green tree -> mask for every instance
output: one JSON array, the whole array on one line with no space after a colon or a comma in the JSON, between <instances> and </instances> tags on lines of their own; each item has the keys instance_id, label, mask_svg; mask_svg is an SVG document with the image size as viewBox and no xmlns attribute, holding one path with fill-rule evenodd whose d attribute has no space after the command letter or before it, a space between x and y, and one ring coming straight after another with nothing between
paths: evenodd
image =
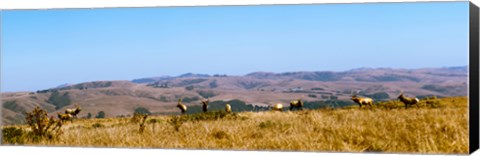
<instances>
[{"instance_id":1,"label":"green tree","mask_svg":"<svg viewBox=\"0 0 480 156\"><path fill-rule=\"evenodd\" d=\"M89 112L87 115L88 120L89 119L92 118L92 114Z\"/></svg>"},{"instance_id":2,"label":"green tree","mask_svg":"<svg viewBox=\"0 0 480 156\"><path fill-rule=\"evenodd\" d=\"M141 107L139 107L135 109L134 112L136 114L143 114L150 115L151 113L147 108Z\"/></svg>"},{"instance_id":3,"label":"green tree","mask_svg":"<svg viewBox=\"0 0 480 156\"><path fill-rule=\"evenodd\" d=\"M100 113L99 111L95 118L105 118L105 114L106 115L104 111L100 111Z\"/></svg>"}]
</instances>

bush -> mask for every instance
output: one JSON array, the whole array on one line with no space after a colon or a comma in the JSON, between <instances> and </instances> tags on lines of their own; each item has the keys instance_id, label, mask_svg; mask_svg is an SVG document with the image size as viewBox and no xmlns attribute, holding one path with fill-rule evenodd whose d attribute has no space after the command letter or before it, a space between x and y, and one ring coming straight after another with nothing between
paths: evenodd
<instances>
[{"instance_id":1,"label":"bush","mask_svg":"<svg viewBox=\"0 0 480 156\"><path fill-rule=\"evenodd\" d=\"M99 111L95 118L105 118L106 115L104 111L100 111L100 113Z\"/></svg>"},{"instance_id":2,"label":"bush","mask_svg":"<svg viewBox=\"0 0 480 156\"><path fill-rule=\"evenodd\" d=\"M168 122L174 129L174 130L178 132L180 129L180 128L184 122L185 121L180 118L181 117L175 116L173 116L172 118L168 120Z\"/></svg>"},{"instance_id":3,"label":"bush","mask_svg":"<svg viewBox=\"0 0 480 156\"><path fill-rule=\"evenodd\" d=\"M21 128L12 127L2 128L2 143L5 144L21 144L25 143L26 138L25 137L25 131Z\"/></svg>"},{"instance_id":4,"label":"bush","mask_svg":"<svg viewBox=\"0 0 480 156\"><path fill-rule=\"evenodd\" d=\"M139 107L134 110L134 114L143 114L150 115L151 113L147 108L141 107Z\"/></svg>"},{"instance_id":5,"label":"bush","mask_svg":"<svg viewBox=\"0 0 480 156\"><path fill-rule=\"evenodd\" d=\"M27 123L31 129L32 130L30 133L32 136L33 141L38 141L44 138L52 139L53 138L58 136L62 133L61 131L61 127L63 124L61 120L55 120L53 116L52 115L49 119L46 111L41 109L37 106L35 109L30 112L26 112L26 119Z\"/></svg>"},{"instance_id":6,"label":"bush","mask_svg":"<svg viewBox=\"0 0 480 156\"><path fill-rule=\"evenodd\" d=\"M141 117L141 122L139 126L139 133L143 133L145 128L145 123L147 119L148 115L144 114L146 115L143 115L142 119Z\"/></svg>"},{"instance_id":7,"label":"bush","mask_svg":"<svg viewBox=\"0 0 480 156\"><path fill-rule=\"evenodd\" d=\"M130 122L134 123L138 124L136 123L141 123L142 119L142 117L143 119L145 115L146 116L149 114L138 113L134 113L130 121Z\"/></svg>"},{"instance_id":8,"label":"bush","mask_svg":"<svg viewBox=\"0 0 480 156\"><path fill-rule=\"evenodd\" d=\"M421 100L421 101L425 101L426 106L428 106L432 108L438 108L442 106L440 100L435 96L430 96L432 97L427 97Z\"/></svg>"}]
</instances>

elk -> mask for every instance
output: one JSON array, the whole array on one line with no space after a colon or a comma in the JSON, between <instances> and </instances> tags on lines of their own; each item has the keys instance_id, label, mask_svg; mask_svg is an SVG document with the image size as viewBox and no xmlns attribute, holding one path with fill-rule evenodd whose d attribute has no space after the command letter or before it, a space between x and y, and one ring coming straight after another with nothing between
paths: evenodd
<instances>
[{"instance_id":1,"label":"elk","mask_svg":"<svg viewBox=\"0 0 480 156\"><path fill-rule=\"evenodd\" d=\"M208 106L209 100L207 97L207 100L201 100L202 106L202 108L203 112L207 112L208 110Z\"/></svg>"},{"instance_id":2,"label":"elk","mask_svg":"<svg viewBox=\"0 0 480 156\"><path fill-rule=\"evenodd\" d=\"M227 103L225 106L225 110L227 113L231 113L232 112L230 104Z\"/></svg>"},{"instance_id":3,"label":"elk","mask_svg":"<svg viewBox=\"0 0 480 156\"><path fill-rule=\"evenodd\" d=\"M78 105L74 105L77 107L73 109L67 109L65 110L65 114L69 114L73 116L73 118L77 118L77 113L78 115L81 110L81 109Z\"/></svg>"},{"instance_id":4,"label":"elk","mask_svg":"<svg viewBox=\"0 0 480 156\"><path fill-rule=\"evenodd\" d=\"M73 122L73 115L69 114L65 114L57 113L57 115L61 122L63 122L69 120L72 122Z\"/></svg>"},{"instance_id":5,"label":"elk","mask_svg":"<svg viewBox=\"0 0 480 156\"><path fill-rule=\"evenodd\" d=\"M283 105L280 103L275 104L272 108L271 107L272 111L283 111Z\"/></svg>"},{"instance_id":6,"label":"elk","mask_svg":"<svg viewBox=\"0 0 480 156\"><path fill-rule=\"evenodd\" d=\"M184 104L182 104L182 100L181 97L178 101L178 103L176 107L178 107L181 111L182 114L185 114L187 110L187 106Z\"/></svg>"},{"instance_id":7,"label":"elk","mask_svg":"<svg viewBox=\"0 0 480 156\"><path fill-rule=\"evenodd\" d=\"M418 108L419 108L419 104L420 100L417 98L411 98L404 96L403 90L400 95L398 97L399 100L405 104L405 109L407 109L408 105L416 105L417 107Z\"/></svg>"},{"instance_id":8,"label":"elk","mask_svg":"<svg viewBox=\"0 0 480 156\"><path fill-rule=\"evenodd\" d=\"M360 109L362 108L362 105L369 105L371 109L372 107L373 109L373 100L371 98L363 97L357 97L357 95L353 95L351 99L352 100L356 103L358 104Z\"/></svg>"},{"instance_id":9,"label":"elk","mask_svg":"<svg viewBox=\"0 0 480 156\"><path fill-rule=\"evenodd\" d=\"M300 99L292 101L290 103L290 111L294 109L292 108L297 108L301 110L303 110L303 105L304 105L302 100Z\"/></svg>"}]
</instances>

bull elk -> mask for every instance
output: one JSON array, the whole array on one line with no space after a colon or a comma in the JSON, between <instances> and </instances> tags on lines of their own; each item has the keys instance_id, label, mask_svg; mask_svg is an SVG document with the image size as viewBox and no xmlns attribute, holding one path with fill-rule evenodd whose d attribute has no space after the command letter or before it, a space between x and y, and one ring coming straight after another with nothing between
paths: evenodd
<instances>
[{"instance_id":1,"label":"bull elk","mask_svg":"<svg viewBox=\"0 0 480 156\"><path fill-rule=\"evenodd\" d=\"M420 100L417 98L411 98L404 96L403 90L400 95L398 97L399 100L405 104L405 108L406 110L408 106L411 105L416 105L417 107L418 108L419 108L419 104Z\"/></svg>"},{"instance_id":2,"label":"bull elk","mask_svg":"<svg viewBox=\"0 0 480 156\"><path fill-rule=\"evenodd\" d=\"M180 98L178 101L178 103L176 107L178 107L181 111L182 114L185 114L187 110L187 106L186 105L182 103L182 99Z\"/></svg>"},{"instance_id":3,"label":"bull elk","mask_svg":"<svg viewBox=\"0 0 480 156\"><path fill-rule=\"evenodd\" d=\"M77 113L78 115L81 110L81 109L78 105L74 105L76 106L76 108L68 109L65 110L65 114L70 114L73 118L77 118Z\"/></svg>"},{"instance_id":4,"label":"bull elk","mask_svg":"<svg viewBox=\"0 0 480 156\"><path fill-rule=\"evenodd\" d=\"M303 110L303 106L304 104L302 100L300 99L292 101L290 103L290 111L294 109L295 108L302 110Z\"/></svg>"},{"instance_id":5,"label":"bull elk","mask_svg":"<svg viewBox=\"0 0 480 156\"><path fill-rule=\"evenodd\" d=\"M72 122L73 122L73 116L70 114L65 114L57 113L57 115L61 122L67 121L68 120Z\"/></svg>"},{"instance_id":6,"label":"bull elk","mask_svg":"<svg viewBox=\"0 0 480 156\"><path fill-rule=\"evenodd\" d=\"M208 111L208 107L209 99L208 98L205 100L201 100L202 106L202 108L203 112L207 112Z\"/></svg>"},{"instance_id":7,"label":"bull elk","mask_svg":"<svg viewBox=\"0 0 480 156\"><path fill-rule=\"evenodd\" d=\"M271 109L273 111L281 111L279 112L283 111L283 105L280 103L278 103L274 105Z\"/></svg>"},{"instance_id":8,"label":"bull elk","mask_svg":"<svg viewBox=\"0 0 480 156\"><path fill-rule=\"evenodd\" d=\"M369 108L373 108L373 100L371 98L363 97L357 97L357 95L353 95L351 99L352 100L359 105L360 110L361 109L363 105L367 105L371 107Z\"/></svg>"},{"instance_id":9,"label":"bull elk","mask_svg":"<svg viewBox=\"0 0 480 156\"><path fill-rule=\"evenodd\" d=\"M226 104L225 106L225 110L227 113L231 113L232 112L231 107L231 105L230 104Z\"/></svg>"}]
</instances>

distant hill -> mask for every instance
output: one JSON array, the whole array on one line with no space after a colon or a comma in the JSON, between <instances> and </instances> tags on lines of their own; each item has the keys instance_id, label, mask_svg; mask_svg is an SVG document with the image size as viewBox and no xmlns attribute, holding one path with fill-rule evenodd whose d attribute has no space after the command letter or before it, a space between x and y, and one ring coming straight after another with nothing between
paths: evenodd
<instances>
[{"instance_id":1,"label":"distant hill","mask_svg":"<svg viewBox=\"0 0 480 156\"><path fill-rule=\"evenodd\" d=\"M131 81L97 81L74 84L67 84L48 89L31 92L2 93L2 123L7 124L22 123L24 118L23 113L32 109L37 105L47 110L53 115L57 112L62 112L67 108L72 108L76 104L84 108L78 117L85 117L90 113L93 117L100 111L106 112L106 116L110 117L131 115L136 108L143 107L155 114L178 114L179 110L175 106L179 98L183 98L185 103L196 110L201 110L197 107L200 103L199 99L208 98L215 102L215 108L221 106L223 101L230 101L235 100L247 109L240 110L260 109L276 103L283 103L285 107L292 100L300 98L315 105L329 105L335 101L345 104L351 103L350 98L352 93L373 98L377 101L395 99L402 90L408 96L415 96L420 98L434 95L439 97L456 96L467 96L467 90L468 66L461 67L428 68L416 69L364 68L354 69L340 72L326 71L307 71L276 73L266 72L254 72L241 76L196 74L188 73L177 76L166 76L135 79Z\"/></svg>"}]
</instances>

